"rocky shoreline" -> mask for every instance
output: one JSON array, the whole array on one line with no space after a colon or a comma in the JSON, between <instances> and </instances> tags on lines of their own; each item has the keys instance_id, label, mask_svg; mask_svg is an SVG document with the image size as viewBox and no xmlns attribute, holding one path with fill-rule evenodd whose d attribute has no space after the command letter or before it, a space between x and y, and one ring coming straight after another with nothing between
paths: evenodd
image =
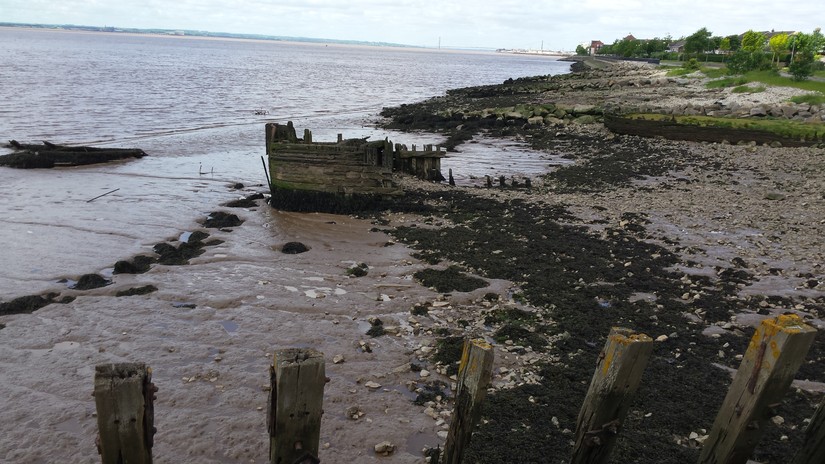
<instances>
[{"instance_id":1,"label":"rocky shoreline","mask_svg":"<svg viewBox=\"0 0 825 464\"><path fill-rule=\"evenodd\" d=\"M421 223L443 224L439 227L394 227L391 233L420 251L418 257L436 262L446 259L481 277L511 281L514 286L503 300L480 300L453 310L439 328L443 348L458 337L485 336L498 342L494 388L472 446L471 462L567 462L576 416L609 326L624 325L657 338L657 347L612 459L633 462L681 463L694 461L730 383L729 370L736 369L755 326L763 318L791 310L822 331L825 308L825 261L819 241L825 232L824 149L681 142L612 134L599 123L601 109L640 107L683 112L702 106L704 101L732 102L741 97L728 91L708 90L697 80L656 77L661 71L645 66L623 64L579 74L509 81L501 85L455 90L443 97L384 111L388 128L442 132L458 151L475 137L507 137L574 161L532 182L532 189L513 188L510 180L499 188L458 188L406 185L411 213L419 214ZM819 336L796 378L800 381L775 413L774 427L767 431L754 457L761 462L785 462L800 445L804 425L825 392L825 337ZM797 91L772 89L748 97L766 100L736 103L753 108L790 108L783 100ZM770 110L765 112L806 118L797 111Z\"/></svg>"}]
</instances>

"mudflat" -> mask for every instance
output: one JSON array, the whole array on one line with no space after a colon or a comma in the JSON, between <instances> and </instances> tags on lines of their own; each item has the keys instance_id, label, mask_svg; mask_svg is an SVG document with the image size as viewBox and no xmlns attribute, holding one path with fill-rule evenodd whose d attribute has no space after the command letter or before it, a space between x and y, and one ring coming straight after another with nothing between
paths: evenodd
<instances>
[{"instance_id":1,"label":"mudflat","mask_svg":"<svg viewBox=\"0 0 825 464\"><path fill-rule=\"evenodd\" d=\"M556 78L523 79L494 86L457 90L441 98L387 111L385 123L401 129L439 131L454 145L456 160L479 138L502 138L547 155L548 173L529 179L509 171L502 186L491 161L492 189L482 176L464 177L457 187L399 177L406 194L387 209L351 216L278 212L258 201L220 210L239 219L213 228L193 222L198 244L193 251L190 237L177 236L154 251L188 252L166 264L120 256L142 272L114 274L103 286L86 290L58 288L23 302L47 303L29 313L0 315L1 400L0 459L11 462L96 462L94 402L90 394L96 363L147 362L159 389L155 410L155 457L158 462L267 462L266 405L269 363L274 349L309 346L325 353L327 374L320 457L322 462L424 462L423 448L443 444L452 409L452 390L462 339L480 336L495 343L492 387L469 451L469 462L569 462L578 411L610 327L623 325L658 340L614 452L614 459L642 463L694 463L755 326L763 318L791 311L821 330L825 295L821 238L825 232L825 152L819 147L795 148L685 142L612 134L600 122L599 107L646 102L679 105L725 97L704 89L699 79L669 80L650 67L616 66L603 70ZM753 459L762 462L786 462L800 446L804 428L825 390L825 340L818 336L792 388L775 410ZM376 455L375 446L387 440L396 446L389 457ZM783 90L764 92L781 105Z\"/></svg>"}]
</instances>

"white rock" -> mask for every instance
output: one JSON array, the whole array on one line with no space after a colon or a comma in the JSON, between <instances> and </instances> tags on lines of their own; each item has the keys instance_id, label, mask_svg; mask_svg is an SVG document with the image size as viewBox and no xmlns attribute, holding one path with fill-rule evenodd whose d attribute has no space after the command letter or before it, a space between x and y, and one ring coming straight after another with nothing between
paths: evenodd
<instances>
[{"instance_id":1,"label":"white rock","mask_svg":"<svg viewBox=\"0 0 825 464\"><path fill-rule=\"evenodd\" d=\"M372 381L369 381L365 383L365 385L367 388L375 390L376 389L381 388L382 385L376 382Z\"/></svg>"},{"instance_id":2,"label":"white rock","mask_svg":"<svg viewBox=\"0 0 825 464\"><path fill-rule=\"evenodd\" d=\"M669 337L666 335L660 335L654 340L658 342L663 342L667 341Z\"/></svg>"},{"instance_id":3,"label":"white rock","mask_svg":"<svg viewBox=\"0 0 825 464\"><path fill-rule=\"evenodd\" d=\"M430 374L430 372L426 370L422 369L419 373L420 377L424 378L429 376Z\"/></svg>"},{"instance_id":4,"label":"white rock","mask_svg":"<svg viewBox=\"0 0 825 464\"><path fill-rule=\"evenodd\" d=\"M395 451L395 445L388 441L384 441L380 443L373 446L376 453L381 454L385 456L391 454Z\"/></svg>"},{"instance_id":5,"label":"white rock","mask_svg":"<svg viewBox=\"0 0 825 464\"><path fill-rule=\"evenodd\" d=\"M333 358L333 363L336 364L340 364L344 362L345 360L344 356L339 354L340 355L335 355Z\"/></svg>"}]
</instances>

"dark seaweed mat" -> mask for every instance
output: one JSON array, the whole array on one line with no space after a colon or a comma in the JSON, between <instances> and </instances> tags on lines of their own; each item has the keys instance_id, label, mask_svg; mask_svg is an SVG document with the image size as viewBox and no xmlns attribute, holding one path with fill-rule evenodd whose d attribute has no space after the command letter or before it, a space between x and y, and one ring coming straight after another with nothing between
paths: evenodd
<instances>
[{"instance_id":1,"label":"dark seaweed mat","mask_svg":"<svg viewBox=\"0 0 825 464\"><path fill-rule=\"evenodd\" d=\"M576 220L563 207L528 203L519 200L501 201L477 197L462 191L443 191L435 193L409 192L397 210L442 214L458 225L436 229L400 227L392 232L400 240L459 263L480 276L514 281L522 287L525 298L555 322L536 331L547 333L568 332L571 336L548 349L560 356L564 365L545 365L538 368L543 378L541 385L528 385L488 395L484 415L487 422L478 427L466 459L478 463L521 462L568 462L573 436L560 431L573 428L600 350L611 326L626 326L653 336L676 333L674 337L656 347L613 454L614 462L663 463L696 462L699 450L677 445L674 439L704 428L709 430L729 386L731 376L709 364L716 361L738 368L734 355L743 352L752 331L741 337L730 335L715 339L700 335L704 324L690 324L681 313L703 309L709 322L725 320L744 303L732 298L732 282L714 283L703 277L690 278L704 288L703 298L688 305L679 298L692 287L680 280L683 275L665 269L678 261L667 249L641 241L630 231L608 229L608 240L597 237L581 226L560 224ZM791 426L803 427L802 420L813 413L813 405L798 393L790 393L777 413L787 420L782 427L769 426L754 457L762 462L784 462L801 444L802 432L789 430ZM629 303L628 297L637 292L655 293L662 310L644 301ZM551 425L552 415L560 419L561 429ZM716 357L721 348L729 355L723 360ZM785 442L778 438L783 434L790 438ZM493 255L491 249L504 251Z\"/></svg>"}]
</instances>

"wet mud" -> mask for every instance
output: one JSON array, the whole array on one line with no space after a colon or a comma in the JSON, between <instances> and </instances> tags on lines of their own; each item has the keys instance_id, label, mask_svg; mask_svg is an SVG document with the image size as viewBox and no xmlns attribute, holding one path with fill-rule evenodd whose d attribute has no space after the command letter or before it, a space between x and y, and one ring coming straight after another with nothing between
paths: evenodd
<instances>
[{"instance_id":1,"label":"wet mud","mask_svg":"<svg viewBox=\"0 0 825 464\"><path fill-rule=\"evenodd\" d=\"M577 102L600 107L615 89L603 90L604 83L570 82L576 75L508 81L501 85L457 89L440 98L383 110L384 124L397 130L424 130L444 134L453 149L479 135L517 140L543 152L561 156L570 162L551 170L532 191L514 192L496 187L461 189L434 186L409 191L393 210L407 214L420 214L423 222L443 224L439 227L396 226L390 234L416 250L414 256L427 262L459 262L462 270L487 279L503 279L518 286L508 298L535 310L495 309L479 300L478 313L457 321L452 329L443 331L433 362L455 366L461 341L480 318L505 354L541 353L542 360L518 375L498 373L511 384L488 395L482 421L475 434L466 460L479 463L522 462L569 462L577 416L604 341L612 326L627 327L659 339L610 461L673 464L697 461L701 444L689 436L708 432L731 382L730 369L735 370L754 330L745 325L718 322L775 313L777 308L790 308L810 321L821 320L825 299L822 295L785 297L744 292L758 280L748 262L737 256L725 263L718 259L708 272L702 259L710 253L659 227L641 210L610 211L600 205L618 189L654 194L658 191L687 191L696 182L736 184L752 175L745 169L732 166L714 149L700 150L685 143L613 134L603 129L599 116L580 119L571 109ZM822 396L793 388L773 413L785 421L766 430L753 458L763 463L784 462L801 446L805 424ZM825 337L819 336L796 377L823 382ZM553 195L592 198L591 203L573 208L553 199ZM542 124L528 124L527 117L535 115L538 107L550 112ZM820 278L801 276L804 288L821 288ZM566 101L568 110L553 113L551 104ZM509 114L483 115L497 108L511 108ZM704 332L708 326L726 327L709 336ZM618 215L616 223L598 218Z\"/></svg>"},{"instance_id":2,"label":"wet mud","mask_svg":"<svg viewBox=\"0 0 825 464\"><path fill-rule=\"evenodd\" d=\"M458 263L484 277L518 282L523 293L517 296L538 309L536 314L522 311L493 312L484 321L496 327L495 341L547 352L560 361L541 364L535 368L542 382L498 391L488 396L483 422L474 437L468 459L474 462L546 462L547 456L559 456L558 462L566 462L578 412L607 333L614 326L628 327L655 337L666 334L667 340L657 346L614 453L615 461L681 463L698 459L698 446L686 437L693 431L710 428L730 382L730 374L707 363L722 351L731 355L719 361L736 370L738 364L733 355L744 352L751 332L710 338L701 334L705 324L689 323L684 314L699 314L702 321L726 320L730 313L749 310L751 303L736 298L737 283L748 283L748 274L740 269L721 269L718 281L671 270L681 259L666 249L645 241L644 217L635 217L635 227L608 229L600 236L584 226L570 225L579 221L563 206L479 197L464 191L445 190L434 192L407 192L409 203L431 205L431 215L441 215L455 225L441 228L399 227L391 232L399 240ZM755 457L768 463L780 460L801 443L801 434L791 432L792 427L801 427L814 410L805 393L790 392L792 407L784 404L777 413L786 419L785 425L768 431ZM463 337L458 332L441 339L435 361L455 365ZM683 294L701 290L701 299L685 302ZM639 293L656 295L655 301L633 299ZM816 347L812 358L822 363ZM547 419L557 416L560 427ZM683 437L681 446L674 437Z\"/></svg>"}]
</instances>

